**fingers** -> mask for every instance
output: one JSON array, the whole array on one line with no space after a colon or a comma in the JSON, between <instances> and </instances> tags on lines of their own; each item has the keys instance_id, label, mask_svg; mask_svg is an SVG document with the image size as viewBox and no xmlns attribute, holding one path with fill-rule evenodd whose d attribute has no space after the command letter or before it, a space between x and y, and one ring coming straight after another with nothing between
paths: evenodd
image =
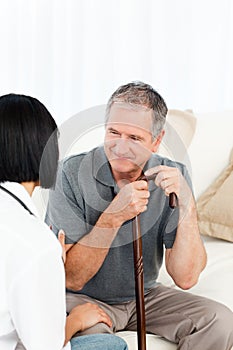
<instances>
[{"instance_id":1,"label":"fingers","mask_svg":"<svg viewBox=\"0 0 233 350\"><path fill-rule=\"evenodd\" d=\"M173 167L171 167L163 165L159 165L159 166L154 167L147 170L146 170L145 174L147 177L152 175L155 174L156 174L156 178L162 173L163 175L168 172L175 170L175 171L178 170L177 168Z\"/></svg>"},{"instance_id":2,"label":"fingers","mask_svg":"<svg viewBox=\"0 0 233 350\"><path fill-rule=\"evenodd\" d=\"M98 323L105 323L107 326L112 327L112 322L110 318L106 312L100 307L96 304L95 304L88 302L89 303L82 304L75 307L71 310L70 315L71 315L75 318L79 319L81 323L81 330L84 330L93 326Z\"/></svg>"},{"instance_id":3,"label":"fingers","mask_svg":"<svg viewBox=\"0 0 233 350\"><path fill-rule=\"evenodd\" d=\"M64 264L66 260L66 253L65 238L65 232L63 230L59 230L58 235L58 239L61 245L62 249L62 257Z\"/></svg>"},{"instance_id":4,"label":"fingers","mask_svg":"<svg viewBox=\"0 0 233 350\"><path fill-rule=\"evenodd\" d=\"M141 181L137 181L132 184L134 190L132 193L131 202L128 204L132 207L134 207L137 214L143 212L147 210L147 205L149 200L148 200L150 196L150 193L148 189L148 185L147 181L139 180Z\"/></svg>"},{"instance_id":5,"label":"fingers","mask_svg":"<svg viewBox=\"0 0 233 350\"><path fill-rule=\"evenodd\" d=\"M111 213L116 216L118 221L121 226L122 223L131 219L143 212L147 210L148 199L150 195L148 188L148 184L147 181L139 180L141 181L136 181L128 183L121 187L119 192L113 200L108 208L108 213Z\"/></svg>"},{"instance_id":6,"label":"fingers","mask_svg":"<svg viewBox=\"0 0 233 350\"><path fill-rule=\"evenodd\" d=\"M163 189L166 196L167 196L174 191L177 195L179 193L180 185L182 177L182 176L178 168L161 165L147 170L144 174L148 177L152 175L152 174L156 174L155 180L154 181L156 185L157 186Z\"/></svg>"},{"instance_id":7,"label":"fingers","mask_svg":"<svg viewBox=\"0 0 233 350\"><path fill-rule=\"evenodd\" d=\"M194 203L194 199L191 188L184 177L179 169L175 167L170 167L162 165L149 169L144 173L147 177L154 173L157 173L155 180L154 179L155 184L163 190L166 196L168 196L172 193L175 193L180 207L186 208L189 203Z\"/></svg>"},{"instance_id":8,"label":"fingers","mask_svg":"<svg viewBox=\"0 0 233 350\"><path fill-rule=\"evenodd\" d=\"M149 190L148 189L148 183L145 181L142 180L134 182L132 184L134 191L132 193L135 198L141 199L145 199L149 198L150 194Z\"/></svg>"},{"instance_id":9,"label":"fingers","mask_svg":"<svg viewBox=\"0 0 233 350\"><path fill-rule=\"evenodd\" d=\"M65 232L63 230L59 230L58 237L58 239L62 247L65 248Z\"/></svg>"},{"instance_id":10,"label":"fingers","mask_svg":"<svg viewBox=\"0 0 233 350\"><path fill-rule=\"evenodd\" d=\"M122 202L122 207L123 207L127 208L128 206L147 205L150 194L148 190L148 183L145 181L136 181L126 185L120 190L119 197L121 198Z\"/></svg>"},{"instance_id":11,"label":"fingers","mask_svg":"<svg viewBox=\"0 0 233 350\"><path fill-rule=\"evenodd\" d=\"M106 324L107 326L112 327L112 322L109 316L101 309L99 311L100 315L100 319L99 322L102 322Z\"/></svg>"},{"instance_id":12,"label":"fingers","mask_svg":"<svg viewBox=\"0 0 233 350\"><path fill-rule=\"evenodd\" d=\"M90 302L86 303L87 310L88 308L91 312L96 314L98 318L98 323L104 322L102 323L104 323L110 327L112 327L112 322L110 318L106 312L100 307L96 304L94 304Z\"/></svg>"},{"instance_id":13,"label":"fingers","mask_svg":"<svg viewBox=\"0 0 233 350\"><path fill-rule=\"evenodd\" d=\"M148 185L147 181L141 180L137 181L136 181L132 184L134 184L134 188L138 190L148 190Z\"/></svg>"},{"instance_id":14,"label":"fingers","mask_svg":"<svg viewBox=\"0 0 233 350\"><path fill-rule=\"evenodd\" d=\"M167 196L171 193L174 192L174 188L172 179L163 179L165 180L161 180L160 185L158 182L158 186L159 186L163 189L166 196Z\"/></svg>"},{"instance_id":15,"label":"fingers","mask_svg":"<svg viewBox=\"0 0 233 350\"><path fill-rule=\"evenodd\" d=\"M174 192L175 193L178 195L180 191L180 181L181 183L180 175L177 169L173 168L172 170L166 171L167 170L159 172L155 180L155 184L159 187L163 189L166 196L169 196L169 194Z\"/></svg>"},{"instance_id":16,"label":"fingers","mask_svg":"<svg viewBox=\"0 0 233 350\"><path fill-rule=\"evenodd\" d=\"M145 171L144 175L149 176L154 175L152 174L157 174L159 172L160 168L160 166L156 166L156 167L151 168Z\"/></svg>"}]
</instances>

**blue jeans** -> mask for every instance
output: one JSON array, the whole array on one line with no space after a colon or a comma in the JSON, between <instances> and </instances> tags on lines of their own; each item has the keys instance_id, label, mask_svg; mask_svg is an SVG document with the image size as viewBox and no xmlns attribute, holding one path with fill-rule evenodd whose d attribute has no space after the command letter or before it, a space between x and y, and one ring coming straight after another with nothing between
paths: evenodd
<instances>
[{"instance_id":1,"label":"blue jeans","mask_svg":"<svg viewBox=\"0 0 233 350\"><path fill-rule=\"evenodd\" d=\"M117 336L109 334L90 334L92 335L87 335L76 337L71 339L71 346L72 350L128 350L127 344L124 340Z\"/></svg>"}]
</instances>

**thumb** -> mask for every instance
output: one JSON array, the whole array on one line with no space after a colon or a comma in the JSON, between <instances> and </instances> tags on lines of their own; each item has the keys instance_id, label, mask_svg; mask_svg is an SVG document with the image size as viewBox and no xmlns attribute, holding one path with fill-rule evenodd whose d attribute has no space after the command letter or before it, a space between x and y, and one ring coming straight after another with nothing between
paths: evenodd
<instances>
[{"instance_id":1,"label":"thumb","mask_svg":"<svg viewBox=\"0 0 233 350\"><path fill-rule=\"evenodd\" d=\"M65 247L65 232L61 229L60 231L59 229L58 235L58 239L60 243L62 246L63 247Z\"/></svg>"},{"instance_id":2,"label":"thumb","mask_svg":"<svg viewBox=\"0 0 233 350\"><path fill-rule=\"evenodd\" d=\"M157 175L157 174L161 169L161 167L159 166L157 166L146 170L144 174L146 176L148 176Z\"/></svg>"},{"instance_id":3,"label":"thumb","mask_svg":"<svg viewBox=\"0 0 233 350\"><path fill-rule=\"evenodd\" d=\"M66 261L66 255L65 240L65 232L63 230L59 230L58 235L58 239L61 245L62 249L62 257L64 264Z\"/></svg>"}]
</instances>

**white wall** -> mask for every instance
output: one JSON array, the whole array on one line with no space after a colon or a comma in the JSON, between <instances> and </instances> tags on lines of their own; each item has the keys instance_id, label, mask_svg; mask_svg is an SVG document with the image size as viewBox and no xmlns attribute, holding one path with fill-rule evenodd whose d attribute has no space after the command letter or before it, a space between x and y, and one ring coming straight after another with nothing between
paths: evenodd
<instances>
[{"instance_id":1,"label":"white wall","mask_svg":"<svg viewBox=\"0 0 233 350\"><path fill-rule=\"evenodd\" d=\"M182 109L191 108L199 112L233 109L233 46L233 8L232 0L144 0L8 0L0 0L0 22L1 44L0 67L0 95L10 92L30 94L42 100L53 114L59 124L81 110L105 103L113 91L123 83L139 79L150 83L163 95L169 107Z\"/></svg>"},{"instance_id":2,"label":"white wall","mask_svg":"<svg viewBox=\"0 0 233 350\"><path fill-rule=\"evenodd\" d=\"M191 150L196 148L201 157L192 156L195 177L205 177L204 172L208 173L207 179L213 174L212 165L216 163L215 169L220 171L227 161L232 143L233 119L230 115L223 117L222 111L233 110L233 6L232 0L118 0L0 0L0 22L1 44L0 67L0 95L12 92L28 94L39 98L50 110L59 125L78 112L105 103L113 91L122 83L139 79L150 83L160 92L167 102L169 108L193 109L198 119L198 129ZM198 194L205 186L208 180L203 180L201 185L197 185ZM203 115L203 112L215 112L215 115Z\"/></svg>"}]
</instances>

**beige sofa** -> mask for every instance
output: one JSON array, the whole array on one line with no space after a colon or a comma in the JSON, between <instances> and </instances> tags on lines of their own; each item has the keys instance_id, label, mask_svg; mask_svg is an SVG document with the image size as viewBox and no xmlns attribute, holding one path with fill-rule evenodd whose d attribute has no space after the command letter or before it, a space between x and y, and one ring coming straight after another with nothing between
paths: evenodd
<instances>
[{"instance_id":1,"label":"beige sofa","mask_svg":"<svg viewBox=\"0 0 233 350\"><path fill-rule=\"evenodd\" d=\"M232 146L233 112L197 114L194 116L190 113L178 111L171 111L168 120L167 136L161 148L161 153L170 156L186 163L190 171L193 181L195 195L198 199L218 176L227 165ZM232 243L212 237L203 236L208 256L208 263L206 268L201 275L198 284L189 291L189 292L211 298L223 303L233 310L233 300L232 296L233 282L233 247ZM94 109L94 114L92 109L78 114L62 125L61 126L61 156L63 157L73 153L80 152L91 148L102 142L103 132L103 106L99 106ZM147 350L153 349L160 350L176 349L177 346L155 335L147 335ZM41 194L41 191L36 191L33 197L41 216L43 217L46 204L46 193ZM124 338L127 342L129 346L129 350L137 349L137 337L135 332L119 332L118 335ZM163 265L159 276L159 280L166 285L176 288L173 281L168 275ZM181 144L181 146L174 152L174 144ZM231 227L232 231L232 241L233 239L233 227ZM233 198L233 188L231 194Z\"/></svg>"}]
</instances>

